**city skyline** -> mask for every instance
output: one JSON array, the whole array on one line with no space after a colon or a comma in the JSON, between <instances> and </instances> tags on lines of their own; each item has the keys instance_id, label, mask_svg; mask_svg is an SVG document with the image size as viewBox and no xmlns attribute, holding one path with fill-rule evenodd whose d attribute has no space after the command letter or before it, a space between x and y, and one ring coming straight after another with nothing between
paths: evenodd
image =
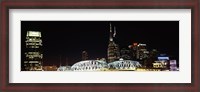
<instances>
[{"instance_id":1,"label":"city skyline","mask_svg":"<svg viewBox=\"0 0 200 92\"><path fill-rule=\"evenodd\" d=\"M178 62L179 48L179 21L22 21L21 23L22 33L21 31L22 37L21 41L22 45L22 52L24 52L26 32L29 31L39 31L42 33L43 49L44 56L43 60L44 65L60 65L61 62L64 66L67 62L67 64L72 65L77 62L81 61L81 57L82 51L87 51L89 60L90 59L103 58L107 58L107 51L109 39L110 22L116 29L116 34L115 41L119 46L120 49L128 46L135 42L147 44L147 49L149 50L154 49L158 49L161 53L165 53L174 57Z\"/></svg>"}]
</instances>

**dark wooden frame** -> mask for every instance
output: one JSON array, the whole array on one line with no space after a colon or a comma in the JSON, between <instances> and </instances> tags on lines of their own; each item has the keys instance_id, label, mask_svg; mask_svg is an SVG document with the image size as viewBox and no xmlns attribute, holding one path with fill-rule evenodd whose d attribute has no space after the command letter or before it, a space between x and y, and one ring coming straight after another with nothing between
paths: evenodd
<instances>
[{"instance_id":1,"label":"dark wooden frame","mask_svg":"<svg viewBox=\"0 0 200 92\"><path fill-rule=\"evenodd\" d=\"M0 30L1 30L0 34L1 40L0 68L0 72L1 76L0 81L1 91L12 91L16 92L27 91L45 91L54 92L58 90L61 91L81 91L79 92L86 91L84 92L93 91L97 92L106 91L110 91L117 92L115 91L146 92L167 92L171 91L176 92L200 92L199 69L198 65L200 65L199 62L199 26L200 22L199 17L200 13L199 0L37 0L33 1L29 0L3 0L1 2L1 15L0 13L1 21ZM9 24L9 9L191 9L192 11L192 76L192 83L177 84L172 84L152 83L148 84L142 83L138 84L124 83L123 84L117 83L105 83L101 84L97 83L90 83L68 84L70 83L62 84L57 83L55 84L50 84L42 83L44 84L35 83L37 84L32 83L24 84L10 83L8 82L9 74L9 66L8 68L9 62Z\"/></svg>"}]
</instances>

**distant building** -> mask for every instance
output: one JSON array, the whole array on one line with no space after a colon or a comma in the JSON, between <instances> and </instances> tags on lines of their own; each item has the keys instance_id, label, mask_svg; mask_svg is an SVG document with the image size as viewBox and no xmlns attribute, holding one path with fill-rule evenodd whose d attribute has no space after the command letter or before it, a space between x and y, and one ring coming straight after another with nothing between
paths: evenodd
<instances>
[{"instance_id":1,"label":"distant building","mask_svg":"<svg viewBox=\"0 0 200 92\"><path fill-rule=\"evenodd\" d=\"M108 62L112 62L119 59L120 57L119 47L118 44L117 44L114 42L113 37L115 37L116 33L116 31L114 28L114 34L112 31L112 27L110 23L110 30L109 43L107 52Z\"/></svg>"},{"instance_id":2,"label":"distant building","mask_svg":"<svg viewBox=\"0 0 200 92\"><path fill-rule=\"evenodd\" d=\"M95 60L106 61L106 58L98 58Z\"/></svg>"},{"instance_id":3,"label":"distant building","mask_svg":"<svg viewBox=\"0 0 200 92\"><path fill-rule=\"evenodd\" d=\"M137 48L138 43L134 43L131 45L129 45L130 50L131 48L132 55L132 59L136 60L137 58L137 52L138 46Z\"/></svg>"},{"instance_id":4,"label":"distant building","mask_svg":"<svg viewBox=\"0 0 200 92\"><path fill-rule=\"evenodd\" d=\"M178 71L177 64L176 60L170 60L170 71Z\"/></svg>"},{"instance_id":5,"label":"distant building","mask_svg":"<svg viewBox=\"0 0 200 92\"><path fill-rule=\"evenodd\" d=\"M157 57L158 59L158 60L162 61L160 60L164 61L168 61L169 60L169 56L168 56L165 54L161 54Z\"/></svg>"},{"instance_id":6,"label":"distant building","mask_svg":"<svg viewBox=\"0 0 200 92\"><path fill-rule=\"evenodd\" d=\"M88 60L88 53L85 51L83 51L82 54L82 58L83 62L84 60Z\"/></svg>"},{"instance_id":7,"label":"distant building","mask_svg":"<svg viewBox=\"0 0 200 92\"><path fill-rule=\"evenodd\" d=\"M54 66L43 66L43 71L57 71L57 66L53 65Z\"/></svg>"},{"instance_id":8,"label":"distant building","mask_svg":"<svg viewBox=\"0 0 200 92\"><path fill-rule=\"evenodd\" d=\"M41 49L42 45L41 32L37 31L27 31L26 39L25 44L26 42L26 47L25 51L26 49L25 56L24 67L26 71L42 71L42 63L43 55L41 51L42 51Z\"/></svg>"},{"instance_id":9,"label":"distant building","mask_svg":"<svg viewBox=\"0 0 200 92\"><path fill-rule=\"evenodd\" d=\"M102 61L106 61L106 59L104 58L99 59Z\"/></svg>"},{"instance_id":10,"label":"distant building","mask_svg":"<svg viewBox=\"0 0 200 92\"><path fill-rule=\"evenodd\" d=\"M155 61L155 63L153 63L153 68L160 68L167 69L168 62L166 61Z\"/></svg>"},{"instance_id":11,"label":"distant building","mask_svg":"<svg viewBox=\"0 0 200 92\"><path fill-rule=\"evenodd\" d=\"M137 50L136 54L137 52L136 58L140 60L142 60L148 58L149 51L147 51L146 46L146 44L141 44L141 43L137 45Z\"/></svg>"},{"instance_id":12,"label":"distant building","mask_svg":"<svg viewBox=\"0 0 200 92\"><path fill-rule=\"evenodd\" d=\"M131 51L129 49L123 48L120 50L120 57L125 60L131 60L132 54L131 56Z\"/></svg>"},{"instance_id":13,"label":"distant building","mask_svg":"<svg viewBox=\"0 0 200 92\"><path fill-rule=\"evenodd\" d=\"M61 66L57 68L57 71L71 71L71 66Z\"/></svg>"},{"instance_id":14,"label":"distant building","mask_svg":"<svg viewBox=\"0 0 200 92\"><path fill-rule=\"evenodd\" d=\"M149 52L146 48L146 44L144 44L138 43L140 44L136 43L134 43L128 47L131 49L132 53L132 58L136 60L143 60L149 57Z\"/></svg>"}]
</instances>

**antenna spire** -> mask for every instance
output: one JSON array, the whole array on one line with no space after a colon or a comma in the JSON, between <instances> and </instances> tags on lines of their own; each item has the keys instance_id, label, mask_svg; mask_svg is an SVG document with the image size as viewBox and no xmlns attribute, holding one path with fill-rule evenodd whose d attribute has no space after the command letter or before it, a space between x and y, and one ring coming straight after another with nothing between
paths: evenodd
<instances>
[{"instance_id":1,"label":"antenna spire","mask_svg":"<svg viewBox=\"0 0 200 92\"><path fill-rule=\"evenodd\" d=\"M110 22L110 32L112 32L112 26Z\"/></svg>"},{"instance_id":2,"label":"antenna spire","mask_svg":"<svg viewBox=\"0 0 200 92\"><path fill-rule=\"evenodd\" d=\"M109 41L113 41L113 37L112 30L112 26L110 22L110 36Z\"/></svg>"},{"instance_id":3,"label":"antenna spire","mask_svg":"<svg viewBox=\"0 0 200 92\"><path fill-rule=\"evenodd\" d=\"M113 37L117 36L116 35L116 27L114 27L114 30Z\"/></svg>"}]
</instances>

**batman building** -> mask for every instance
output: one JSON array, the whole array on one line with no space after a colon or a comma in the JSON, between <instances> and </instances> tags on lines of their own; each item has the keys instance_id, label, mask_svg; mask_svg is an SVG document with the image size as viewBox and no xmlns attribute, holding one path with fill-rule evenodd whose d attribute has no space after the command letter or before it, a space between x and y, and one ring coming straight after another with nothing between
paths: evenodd
<instances>
[{"instance_id":1,"label":"batman building","mask_svg":"<svg viewBox=\"0 0 200 92\"><path fill-rule=\"evenodd\" d=\"M115 27L114 30L114 34L112 30L112 26L110 23L110 32L109 41L107 53L108 61L108 63L112 62L116 60L119 60L120 56L119 50L119 46L115 43L113 37L115 37L116 33Z\"/></svg>"}]
</instances>

